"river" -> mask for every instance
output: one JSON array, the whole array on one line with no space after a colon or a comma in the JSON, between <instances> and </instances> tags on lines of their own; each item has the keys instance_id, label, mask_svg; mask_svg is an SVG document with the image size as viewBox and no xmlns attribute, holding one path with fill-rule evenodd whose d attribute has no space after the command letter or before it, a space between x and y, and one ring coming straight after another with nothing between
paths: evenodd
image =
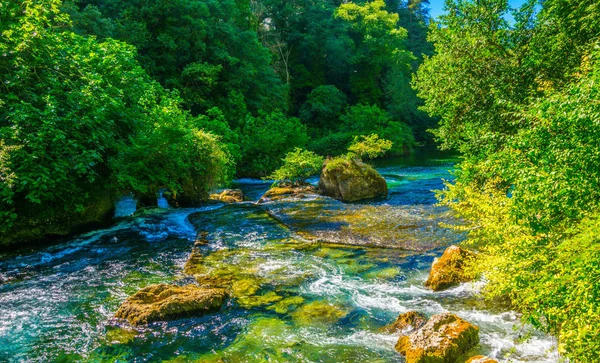
<instances>
[{"instance_id":1,"label":"river","mask_svg":"<svg viewBox=\"0 0 600 363\"><path fill-rule=\"evenodd\" d=\"M312 198L256 205L255 201L269 188L269 183L258 180L241 180L237 182L251 201L235 205L214 204L192 209L156 209L139 211L132 216L120 219L112 228L95 231L49 246L0 253L0 362L190 362L403 362L403 358L393 350L399 335L383 332L381 328L395 320L399 313L416 309L428 315L450 311L480 327L481 344L472 352L511 362L558 362L554 340L521 324L517 313L482 301L477 292L482 283L467 283L443 292L431 292L423 287L431 262L450 244L459 242L464 236L440 226L440 222L457 222L450 211L436 205L432 190L443 188L442 179L450 179L455 158L436 152L429 152L406 158L389 159L375 164L390 186L389 198L366 203L344 204L324 198ZM195 280L184 274L183 270L199 230L207 233L208 244L199 250L211 274L227 273L260 282L259 296L266 301L240 303L232 299L217 313L199 318L182 319L135 328L112 317L122 301L141 288L154 283L190 284ZM123 203L119 212L127 214L127 203Z\"/></svg>"}]
</instances>

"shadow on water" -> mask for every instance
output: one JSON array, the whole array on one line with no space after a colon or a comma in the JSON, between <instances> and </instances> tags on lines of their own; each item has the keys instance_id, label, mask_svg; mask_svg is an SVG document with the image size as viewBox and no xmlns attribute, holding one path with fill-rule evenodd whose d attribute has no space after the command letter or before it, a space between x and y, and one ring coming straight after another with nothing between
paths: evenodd
<instances>
[{"instance_id":1,"label":"shadow on water","mask_svg":"<svg viewBox=\"0 0 600 363\"><path fill-rule=\"evenodd\" d=\"M465 284L437 294L425 289L423 284L432 261L448 244L460 241L463 237L439 226L439 221L453 221L451 212L437 206L431 190L443 187L441 178L450 178L454 158L442 154L429 154L424 157L377 161L376 165L389 182L390 196L384 200L347 204L323 198L293 200L257 205L252 202L226 206L220 204L194 209L144 211L121 221L113 227L83 235L60 244L5 256L0 263L0 355L0 361L21 362L77 361L262 362L403 362L393 348L399 336L383 332L381 328L393 321L399 313L415 309L430 315L450 310L481 327L481 345L473 351L500 359L508 354L513 361L552 362L557 360L552 340L535 332L528 342L519 342L517 338L530 329L513 330L520 325L515 313L482 302L476 293L481 284ZM218 313L198 318L190 318L135 327L113 318L114 312L125 298L144 286L155 283L189 284L195 279L184 274L184 268L201 283L209 281L230 284L235 298L228 301ZM254 180L239 180L239 185L251 199L257 200L271 183ZM205 231L207 244L197 248L193 262L187 263L198 231Z\"/></svg>"}]
</instances>

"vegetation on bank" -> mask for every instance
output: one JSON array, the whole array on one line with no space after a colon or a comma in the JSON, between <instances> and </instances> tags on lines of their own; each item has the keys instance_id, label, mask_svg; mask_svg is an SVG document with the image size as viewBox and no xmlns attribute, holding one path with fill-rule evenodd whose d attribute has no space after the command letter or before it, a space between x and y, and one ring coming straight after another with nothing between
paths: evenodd
<instances>
[{"instance_id":1,"label":"vegetation on bank","mask_svg":"<svg viewBox=\"0 0 600 363\"><path fill-rule=\"evenodd\" d=\"M524 313L524 319L558 337L559 351L573 362L598 362L600 349L600 239L598 235L598 209L600 202L600 3L590 0L562 0L530 1L513 12L515 23L505 20L511 11L506 0L474 1L448 0L448 14L430 27L429 39L435 45L435 55L427 58L417 73L414 83L419 95L425 100L424 110L442 119L435 135L444 147L460 149L464 157L458 168L456 181L440 194L441 202L455 209L471 223L458 228L469 232L468 244L481 252L471 267L472 271L483 275L488 282L484 291L489 297L508 296L516 308Z\"/></svg>"},{"instance_id":2,"label":"vegetation on bank","mask_svg":"<svg viewBox=\"0 0 600 363\"><path fill-rule=\"evenodd\" d=\"M420 142L428 141L423 132L434 121L416 108L419 102L410 86L410 74L431 48L423 44L428 18L425 6L382 0L344 4L335 0L313 3L305 0L217 1L183 0L140 3L135 0L0 0L0 71L4 78L0 90L0 244L73 233L79 225L103 222L111 213L112 200L120 194L132 193L150 201L161 188L170 189L178 201L193 204L206 199L208 190L237 176L267 176L281 166L285 155L300 146L329 156L346 149L355 135L378 132L394 141L398 153L408 152L414 143L412 127Z\"/></svg>"}]
</instances>

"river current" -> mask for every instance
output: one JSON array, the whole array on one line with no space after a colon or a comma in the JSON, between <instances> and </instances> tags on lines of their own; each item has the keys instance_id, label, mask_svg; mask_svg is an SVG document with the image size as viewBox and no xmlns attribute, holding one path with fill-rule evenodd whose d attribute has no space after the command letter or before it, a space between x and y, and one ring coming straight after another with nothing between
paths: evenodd
<instances>
[{"instance_id":1,"label":"river current","mask_svg":"<svg viewBox=\"0 0 600 363\"><path fill-rule=\"evenodd\" d=\"M450 244L458 242L464 237L439 225L455 222L451 212L436 205L432 190L443 188L443 179L450 179L454 159L437 153L430 154L384 161L375 165L388 182L390 193L388 199L347 205L321 198L259 204L254 203L271 184L258 180L238 180L238 185L252 201L234 205L213 204L193 209L160 208L140 211L120 219L113 227L88 233L50 246L0 253L0 362L388 362L403 362L403 358L393 349L399 335L385 332L382 328L395 320L399 313L416 310L429 315L449 311L480 327L480 344L472 353L487 355L502 362L558 362L554 340L521 324L517 313L483 301L478 294L481 283L469 283L441 292L431 292L423 287L431 262ZM210 271L245 274L261 281L260 294L268 300L261 304L241 304L232 299L217 313L199 318L188 318L135 328L113 317L120 304L139 289L154 283L186 284L195 282L183 270L199 230L207 234L208 244L200 249ZM117 212L121 215L133 212L132 202L124 199Z\"/></svg>"}]
</instances>

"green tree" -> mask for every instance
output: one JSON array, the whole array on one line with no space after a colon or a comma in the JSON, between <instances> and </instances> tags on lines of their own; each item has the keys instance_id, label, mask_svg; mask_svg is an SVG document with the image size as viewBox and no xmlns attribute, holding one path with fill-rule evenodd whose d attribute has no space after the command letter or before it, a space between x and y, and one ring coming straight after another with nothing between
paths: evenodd
<instances>
[{"instance_id":1,"label":"green tree","mask_svg":"<svg viewBox=\"0 0 600 363\"><path fill-rule=\"evenodd\" d=\"M300 120L317 134L320 134L338 127L339 123L339 119L347 105L346 95L334 86L320 86L314 89L308 96L307 100L302 106L299 113Z\"/></svg>"},{"instance_id":2,"label":"green tree","mask_svg":"<svg viewBox=\"0 0 600 363\"><path fill-rule=\"evenodd\" d=\"M178 89L187 107L195 114L203 113L212 107L219 107L234 128L247 112L255 114L260 110L269 111L287 108L287 89L271 67L272 57L268 49L262 46L252 25L253 15L248 1L197 1L187 0L140 2L136 0L80 0L75 2L69 1L64 7L73 17L77 33L97 35L100 40L110 37L130 43L138 49L140 64L165 87Z\"/></svg>"},{"instance_id":3,"label":"green tree","mask_svg":"<svg viewBox=\"0 0 600 363\"><path fill-rule=\"evenodd\" d=\"M282 166L267 177L267 179L274 180L279 184L303 185L308 178L319 173L324 161L323 157L312 152L299 148L295 148L295 150L286 154Z\"/></svg>"},{"instance_id":4,"label":"green tree","mask_svg":"<svg viewBox=\"0 0 600 363\"><path fill-rule=\"evenodd\" d=\"M359 104L349 108L346 114L341 117L343 129L352 136L356 136L367 133L371 133L376 134L392 142L393 146L390 150L392 154L401 155L408 153L414 145L414 138L410 129L406 124L391 119L387 112L376 106L371 106Z\"/></svg>"},{"instance_id":5,"label":"green tree","mask_svg":"<svg viewBox=\"0 0 600 363\"><path fill-rule=\"evenodd\" d=\"M2 243L23 239L40 238L46 233L68 233L72 224L98 221L111 209L115 190L155 193L159 187L170 186L181 191L187 183L195 188L205 189L228 176L225 171L228 158L214 137L192 128L190 115L178 108L178 98L150 79L136 61L136 50L131 46L109 38L102 42L74 34L69 29L69 17L59 11L60 2L56 0L16 2L3 0L0 4L1 33L0 48L0 69L4 77L0 92L0 176L3 182L0 190ZM146 171L131 176L136 182L126 183L123 176L131 164L116 161L137 149L141 138L159 133L169 124L182 138L171 138L171 147L181 152L170 154L172 163L162 163L161 183L155 183L155 176ZM161 160L162 148L149 148L144 160ZM197 174L185 174L192 163L200 163L195 167L203 170L203 178L195 179ZM188 151L184 145L190 146L189 138L195 138L195 147ZM203 154L198 150L208 147L214 150ZM150 163L141 167L152 168Z\"/></svg>"},{"instance_id":6,"label":"green tree","mask_svg":"<svg viewBox=\"0 0 600 363\"><path fill-rule=\"evenodd\" d=\"M600 181L599 168L600 112L599 101L600 54L598 50L600 15L596 1L546 0L536 13L537 2L531 0L518 10L509 9L507 1L446 1L449 13L430 29L430 38L435 45L436 55L425 59L414 80L428 112L442 119L436 134L445 147L459 148L463 153L456 180L440 193L441 202L459 212L467 223L455 228L469 233L467 243L479 251L478 260L469 266L472 272L484 275L488 283L484 289L488 297L508 297L514 306L524 313L524 320L557 336L560 352L573 362L597 362L600 307L598 237L597 233ZM504 18L509 13L514 14L515 24L509 24Z\"/></svg>"},{"instance_id":7,"label":"green tree","mask_svg":"<svg viewBox=\"0 0 600 363\"><path fill-rule=\"evenodd\" d=\"M409 87L409 82L397 83L389 79L397 72L410 73L410 64L414 56L406 50L405 43L407 36L406 29L399 27L398 22L399 18L398 14L390 13L385 10L385 4L383 0L375 0L361 5L353 3L342 4L336 11L335 16L348 22L351 28L350 35L354 42L356 50L351 59L352 69L350 77L350 87L353 95L359 103L373 104L383 106L385 92L394 87Z\"/></svg>"},{"instance_id":8,"label":"green tree","mask_svg":"<svg viewBox=\"0 0 600 363\"><path fill-rule=\"evenodd\" d=\"M297 147L304 147L308 138L305 126L296 118L292 118L286 117L280 110L269 114L265 113L261 113L256 117L248 115L245 120L240 131L241 139L242 159L239 165L238 171L244 175L258 176L262 177L268 175L276 169L281 166L283 157L289 152L293 150Z\"/></svg>"},{"instance_id":9,"label":"green tree","mask_svg":"<svg viewBox=\"0 0 600 363\"><path fill-rule=\"evenodd\" d=\"M355 136L352 144L348 147L348 151L352 154L356 155L361 159L374 159L382 156L388 151L392 148L393 144L391 141L379 138L378 134L367 135Z\"/></svg>"}]
</instances>

